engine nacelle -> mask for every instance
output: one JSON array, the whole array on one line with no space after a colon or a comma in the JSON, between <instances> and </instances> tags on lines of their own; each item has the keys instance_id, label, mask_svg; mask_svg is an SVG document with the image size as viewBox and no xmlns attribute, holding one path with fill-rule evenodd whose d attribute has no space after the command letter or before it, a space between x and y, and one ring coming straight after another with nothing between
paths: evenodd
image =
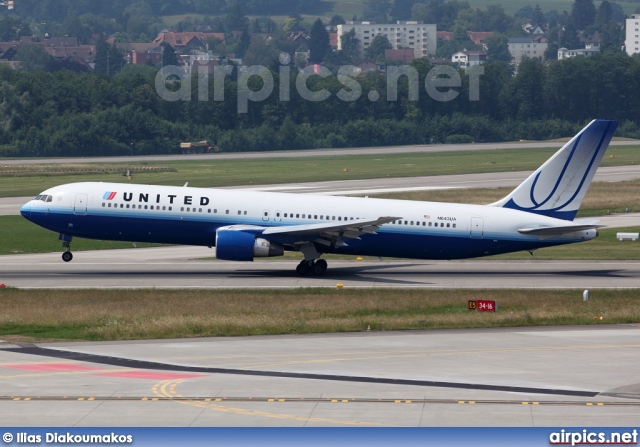
<instances>
[{"instance_id":1,"label":"engine nacelle","mask_svg":"<svg viewBox=\"0 0 640 447\"><path fill-rule=\"evenodd\" d=\"M253 261L254 257L265 257L282 256L284 253L284 247L276 243L274 243L262 238L258 238L253 234L241 231L233 230L219 230L216 234L216 257L221 260L242 261Z\"/></svg>"}]
</instances>

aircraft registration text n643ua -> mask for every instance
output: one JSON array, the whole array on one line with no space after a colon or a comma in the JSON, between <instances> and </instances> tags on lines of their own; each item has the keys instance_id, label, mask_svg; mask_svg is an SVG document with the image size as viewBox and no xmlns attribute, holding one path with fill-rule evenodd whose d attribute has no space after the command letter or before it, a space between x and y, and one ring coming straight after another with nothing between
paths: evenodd
<instances>
[{"instance_id":1,"label":"aircraft registration text n643ua","mask_svg":"<svg viewBox=\"0 0 640 447\"><path fill-rule=\"evenodd\" d=\"M490 205L478 205L280 193L268 192L92 182L64 184L44 191L21 208L21 214L33 223L57 233L65 249L62 257L65 262L72 261L71 244L74 237L93 239L209 246L216 248L216 257L223 260L250 261L262 257L281 256L286 251L299 251L305 256L296 269L299 275L322 275L328 267L322 255L329 253L424 259L463 259L519 251L532 251L541 248L591 240L597 236L597 220L575 218L584 197L617 126L615 121L593 120L505 198Z\"/></svg>"}]
</instances>

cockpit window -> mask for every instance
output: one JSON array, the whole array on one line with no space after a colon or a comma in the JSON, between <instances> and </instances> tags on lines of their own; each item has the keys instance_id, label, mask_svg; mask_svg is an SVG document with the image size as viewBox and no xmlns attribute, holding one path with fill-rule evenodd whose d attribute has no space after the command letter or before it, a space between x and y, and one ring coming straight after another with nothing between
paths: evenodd
<instances>
[{"instance_id":1,"label":"cockpit window","mask_svg":"<svg viewBox=\"0 0 640 447\"><path fill-rule=\"evenodd\" d=\"M39 196L36 196L34 200L42 200L40 199L44 196L41 195L37 195Z\"/></svg>"},{"instance_id":2,"label":"cockpit window","mask_svg":"<svg viewBox=\"0 0 640 447\"><path fill-rule=\"evenodd\" d=\"M37 195L34 200L40 200L44 202L52 202L52 196L50 195Z\"/></svg>"},{"instance_id":3,"label":"cockpit window","mask_svg":"<svg viewBox=\"0 0 640 447\"><path fill-rule=\"evenodd\" d=\"M47 195L46 198L45 202L52 202L52 197L51 195Z\"/></svg>"}]
</instances>

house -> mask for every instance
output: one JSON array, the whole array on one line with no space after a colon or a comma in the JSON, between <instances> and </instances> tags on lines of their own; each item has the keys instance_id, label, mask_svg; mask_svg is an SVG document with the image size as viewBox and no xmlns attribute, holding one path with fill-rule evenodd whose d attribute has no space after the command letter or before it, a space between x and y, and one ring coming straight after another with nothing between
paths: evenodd
<instances>
[{"instance_id":1,"label":"house","mask_svg":"<svg viewBox=\"0 0 640 447\"><path fill-rule=\"evenodd\" d=\"M539 25L534 25L530 23L527 23L522 26L523 30L529 34L544 34L547 32Z\"/></svg>"},{"instance_id":2,"label":"house","mask_svg":"<svg viewBox=\"0 0 640 447\"><path fill-rule=\"evenodd\" d=\"M95 62L96 46L92 45L79 45L74 47L58 46L45 46L44 50L56 59L72 61L76 62L88 67Z\"/></svg>"},{"instance_id":3,"label":"house","mask_svg":"<svg viewBox=\"0 0 640 447\"><path fill-rule=\"evenodd\" d=\"M331 32L333 33L329 33L330 42L330 46L331 46L333 50L337 50L338 46L338 36L337 32Z\"/></svg>"},{"instance_id":4,"label":"house","mask_svg":"<svg viewBox=\"0 0 640 447\"><path fill-rule=\"evenodd\" d=\"M585 36L583 32L579 32L578 37L580 41L584 46L584 48L573 49L561 48L558 51L558 60L568 59L579 56L589 57L600 52L601 48L600 49L601 40L598 31L591 36Z\"/></svg>"},{"instance_id":5,"label":"house","mask_svg":"<svg viewBox=\"0 0 640 447\"><path fill-rule=\"evenodd\" d=\"M296 49L303 45L308 45L309 40L309 36L304 32L293 32L288 35L288 40L293 44Z\"/></svg>"},{"instance_id":6,"label":"house","mask_svg":"<svg viewBox=\"0 0 640 447\"><path fill-rule=\"evenodd\" d=\"M484 64L486 62L487 54L482 51L474 51L464 50L455 53L452 55L451 62L465 68Z\"/></svg>"},{"instance_id":7,"label":"house","mask_svg":"<svg viewBox=\"0 0 640 447\"><path fill-rule=\"evenodd\" d=\"M493 36L494 32L481 32L467 31L467 34L470 40L476 45L482 46L485 51L487 50L486 41L486 39L492 36Z\"/></svg>"},{"instance_id":8,"label":"house","mask_svg":"<svg viewBox=\"0 0 640 447\"><path fill-rule=\"evenodd\" d=\"M147 64L160 65L162 64L163 50L162 46L160 46L154 43L116 43L116 48L124 52L127 62L133 64Z\"/></svg>"},{"instance_id":9,"label":"house","mask_svg":"<svg viewBox=\"0 0 640 447\"><path fill-rule=\"evenodd\" d=\"M169 44L176 49L183 49L187 47L206 48L208 39L213 38L218 39L225 43L226 39L224 33L187 32L162 32L154 39L153 43L157 45Z\"/></svg>"},{"instance_id":10,"label":"house","mask_svg":"<svg viewBox=\"0 0 640 447\"><path fill-rule=\"evenodd\" d=\"M370 73L373 73L382 71L382 66L374 62L370 61L364 61L356 65L356 72L358 76L365 76Z\"/></svg>"},{"instance_id":11,"label":"house","mask_svg":"<svg viewBox=\"0 0 640 447\"><path fill-rule=\"evenodd\" d=\"M600 52L600 48L594 49L593 48L589 49L568 49L563 47L558 50L558 60L567 59L579 56L589 57Z\"/></svg>"},{"instance_id":12,"label":"house","mask_svg":"<svg viewBox=\"0 0 640 447\"><path fill-rule=\"evenodd\" d=\"M0 61L6 62L7 61L13 61L13 58L17 52L17 42L0 42Z\"/></svg>"},{"instance_id":13,"label":"house","mask_svg":"<svg viewBox=\"0 0 640 447\"><path fill-rule=\"evenodd\" d=\"M523 58L537 58L542 59L544 58L544 54L548 47L548 42L542 42L534 41L532 37L528 36L529 37L512 37L508 38L508 47L512 58L511 62L516 65L519 65Z\"/></svg>"},{"instance_id":14,"label":"house","mask_svg":"<svg viewBox=\"0 0 640 447\"><path fill-rule=\"evenodd\" d=\"M410 64L415 59L414 50L410 49L386 49L385 52L385 58L389 63Z\"/></svg>"},{"instance_id":15,"label":"house","mask_svg":"<svg viewBox=\"0 0 640 447\"><path fill-rule=\"evenodd\" d=\"M600 51L601 40L600 35L597 31L591 36L586 36L581 32L578 37L580 41L584 46L585 49L590 50L595 50Z\"/></svg>"},{"instance_id":16,"label":"house","mask_svg":"<svg viewBox=\"0 0 640 447\"><path fill-rule=\"evenodd\" d=\"M531 37L533 43L547 43L550 41L549 40L546 35L547 34L532 34Z\"/></svg>"},{"instance_id":17,"label":"house","mask_svg":"<svg viewBox=\"0 0 640 447\"><path fill-rule=\"evenodd\" d=\"M13 61L14 56L19 50L22 45L35 45L40 47L43 51L60 61L64 61L75 62L88 67L95 62L96 45L80 45L77 37L44 38L44 39L34 36L22 36L19 41L11 42L0 42L0 60L7 61Z\"/></svg>"}]
</instances>

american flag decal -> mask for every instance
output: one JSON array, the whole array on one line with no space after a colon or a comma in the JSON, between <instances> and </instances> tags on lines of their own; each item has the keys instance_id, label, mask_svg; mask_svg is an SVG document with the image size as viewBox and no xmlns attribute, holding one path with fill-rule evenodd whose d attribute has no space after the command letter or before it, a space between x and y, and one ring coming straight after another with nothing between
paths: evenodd
<instances>
[{"instance_id":1,"label":"american flag decal","mask_svg":"<svg viewBox=\"0 0 640 447\"><path fill-rule=\"evenodd\" d=\"M426 219L430 219L430 215L424 215L425 220Z\"/></svg>"}]
</instances>

